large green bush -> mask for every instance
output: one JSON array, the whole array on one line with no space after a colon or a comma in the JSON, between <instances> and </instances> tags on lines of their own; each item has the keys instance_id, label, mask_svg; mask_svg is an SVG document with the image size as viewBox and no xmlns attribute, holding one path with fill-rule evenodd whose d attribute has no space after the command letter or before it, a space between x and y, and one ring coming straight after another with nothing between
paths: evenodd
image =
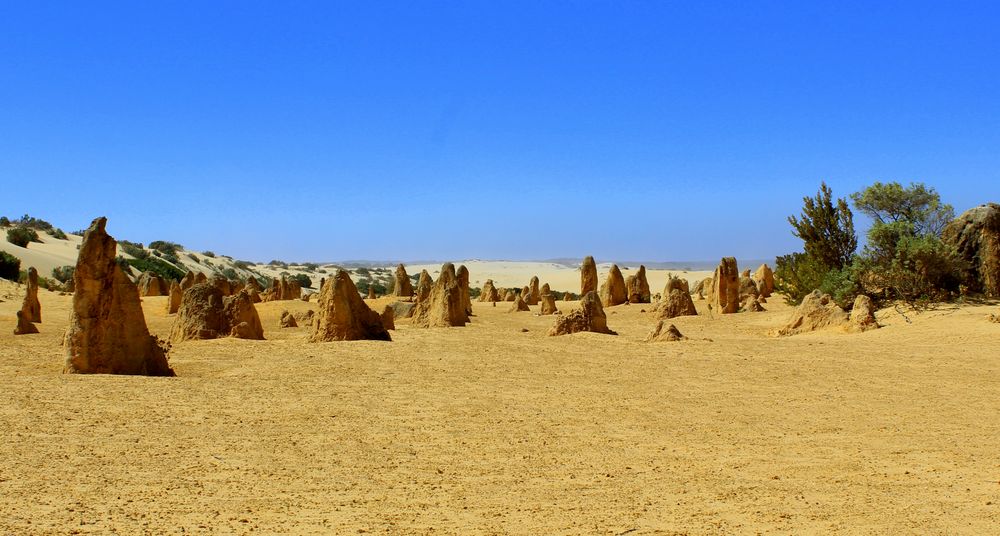
<instances>
[{"instance_id":1,"label":"large green bush","mask_svg":"<svg viewBox=\"0 0 1000 536\"><path fill-rule=\"evenodd\" d=\"M30 242L40 242L37 232L31 228L23 226L18 226L8 230L7 235L7 240L12 244L22 247L27 248Z\"/></svg>"},{"instance_id":2,"label":"large green bush","mask_svg":"<svg viewBox=\"0 0 1000 536\"><path fill-rule=\"evenodd\" d=\"M179 281L184 278L185 273L171 264L158 258L152 256L142 259L128 259L128 264L136 269L140 272L150 271L158 275L168 281L174 280Z\"/></svg>"},{"instance_id":3,"label":"large green bush","mask_svg":"<svg viewBox=\"0 0 1000 536\"><path fill-rule=\"evenodd\" d=\"M0 251L0 278L15 281L18 279L19 275L21 262L20 259L4 251Z\"/></svg>"},{"instance_id":4,"label":"large green bush","mask_svg":"<svg viewBox=\"0 0 1000 536\"><path fill-rule=\"evenodd\" d=\"M53 268L52 273L53 278L62 283L65 283L73 279L75 271L75 266L69 265Z\"/></svg>"}]
</instances>

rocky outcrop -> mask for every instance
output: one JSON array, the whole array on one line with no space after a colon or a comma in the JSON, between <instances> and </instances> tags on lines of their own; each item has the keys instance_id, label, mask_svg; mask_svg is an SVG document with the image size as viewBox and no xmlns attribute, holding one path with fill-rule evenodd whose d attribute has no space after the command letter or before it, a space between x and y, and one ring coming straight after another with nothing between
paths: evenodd
<instances>
[{"instance_id":1,"label":"rocky outcrop","mask_svg":"<svg viewBox=\"0 0 1000 536\"><path fill-rule=\"evenodd\" d=\"M153 297L166 295L167 291L166 282L152 271L146 271L141 274L137 281L139 295L143 297Z\"/></svg>"},{"instance_id":2,"label":"rocky outcrop","mask_svg":"<svg viewBox=\"0 0 1000 536\"><path fill-rule=\"evenodd\" d=\"M73 373L137 374L142 375L173 376L174 372L168 365L166 351L157 339L150 335L144 317L137 288L116 262L116 241L105 232L106 218L95 219L84 235L74 273L75 290L69 324L64 343L66 362L64 372Z\"/></svg>"},{"instance_id":3,"label":"rocky outcrop","mask_svg":"<svg viewBox=\"0 0 1000 536\"><path fill-rule=\"evenodd\" d=\"M201 272L199 272L195 274L194 280L194 284L203 284L208 282L208 278L206 274Z\"/></svg>"},{"instance_id":4,"label":"rocky outcrop","mask_svg":"<svg viewBox=\"0 0 1000 536\"><path fill-rule=\"evenodd\" d=\"M739 293L740 285L739 272L736 259L732 257L727 257L722 259L713 276L710 297L710 304L716 313L726 314L738 312L740 305Z\"/></svg>"},{"instance_id":5,"label":"rocky outcrop","mask_svg":"<svg viewBox=\"0 0 1000 536\"><path fill-rule=\"evenodd\" d=\"M862 332L880 328L875 316L875 311L873 303L870 297L865 295L858 295L855 300L850 313L849 319L851 331Z\"/></svg>"},{"instance_id":6,"label":"rocky outcrop","mask_svg":"<svg viewBox=\"0 0 1000 536\"><path fill-rule=\"evenodd\" d=\"M180 284L182 292L187 289L192 287L195 283L196 277L195 273L189 270L186 275L182 279Z\"/></svg>"},{"instance_id":7,"label":"rocky outcrop","mask_svg":"<svg viewBox=\"0 0 1000 536\"><path fill-rule=\"evenodd\" d=\"M572 292L565 292L563 296L563 300L566 301L573 301L575 298Z\"/></svg>"},{"instance_id":8,"label":"rocky outcrop","mask_svg":"<svg viewBox=\"0 0 1000 536\"><path fill-rule=\"evenodd\" d=\"M368 289L367 298L367 299L372 300L378 299L377 298L376 291L373 285L369 285Z\"/></svg>"},{"instance_id":9,"label":"rocky outcrop","mask_svg":"<svg viewBox=\"0 0 1000 536\"><path fill-rule=\"evenodd\" d=\"M618 335L607 327L607 319L600 299L594 290L584 295L580 302L581 308L564 315L559 316L555 324L550 330L548 336L558 336L581 332L585 331L613 335Z\"/></svg>"},{"instance_id":10,"label":"rocky outcrop","mask_svg":"<svg viewBox=\"0 0 1000 536\"><path fill-rule=\"evenodd\" d=\"M386 330L395 330L395 326L394 322L395 318L395 310L392 306L387 304L388 305L383 306L382 311L380 315L383 325Z\"/></svg>"},{"instance_id":11,"label":"rocky outcrop","mask_svg":"<svg viewBox=\"0 0 1000 536\"><path fill-rule=\"evenodd\" d=\"M438 279L431 288L428 297L417 302L411 325L418 327L460 327L465 325L469 320L465 305L461 287L454 266L450 263L445 263L442 268ZM418 284L418 294L420 289Z\"/></svg>"},{"instance_id":12,"label":"rocky outcrop","mask_svg":"<svg viewBox=\"0 0 1000 536\"><path fill-rule=\"evenodd\" d=\"M743 300L740 310L742 312L764 312L765 308L761 304L759 300L756 296L750 295Z\"/></svg>"},{"instance_id":13,"label":"rocky outcrop","mask_svg":"<svg viewBox=\"0 0 1000 536\"><path fill-rule=\"evenodd\" d=\"M318 311L313 333L310 338L310 342L348 341L353 340L375 340L390 341L391 337L384 326L380 315L369 308L362 298L346 270L339 269L334 277L323 285L318 302Z\"/></svg>"},{"instance_id":14,"label":"rocky outcrop","mask_svg":"<svg viewBox=\"0 0 1000 536\"><path fill-rule=\"evenodd\" d=\"M516 295L511 307L508 311L512 313L521 312L530 312L530 308L524 300L521 294Z\"/></svg>"},{"instance_id":15,"label":"rocky outcrop","mask_svg":"<svg viewBox=\"0 0 1000 536\"><path fill-rule=\"evenodd\" d=\"M754 273L753 278L759 293L759 298L767 298L771 296L774 290L774 275L772 269L766 264L761 264Z\"/></svg>"},{"instance_id":16,"label":"rocky outcrop","mask_svg":"<svg viewBox=\"0 0 1000 536\"><path fill-rule=\"evenodd\" d=\"M393 295L399 297L410 297L414 295L414 291L412 283L405 269L404 265L400 263L396 268L394 278Z\"/></svg>"},{"instance_id":17,"label":"rocky outcrop","mask_svg":"<svg viewBox=\"0 0 1000 536\"><path fill-rule=\"evenodd\" d=\"M496 302L501 301L500 293L493 283L492 279L488 279L485 283L480 293L478 301L483 302Z\"/></svg>"},{"instance_id":18,"label":"rocky outcrop","mask_svg":"<svg viewBox=\"0 0 1000 536\"><path fill-rule=\"evenodd\" d=\"M555 297L550 293L546 293L541 295L540 303L541 305L540 311L540 315L548 315L557 314L558 310L555 303Z\"/></svg>"},{"instance_id":19,"label":"rocky outcrop","mask_svg":"<svg viewBox=\"0 0 1000 536\"><path fill-rule=\"evenodd\" d=\"M294 313L293 316L297 324L304 327L311 327L314 325L315 313L313 310L306 310L308 311Z\"/></svg>"},{"instance_id":20,"label":"rocky outcrop","mask_svg":"<svg viewBox=\"0 0 1000 536\"><path fill-rule=\"evenodd\" d=\"M981 293L989 297L1000 297L1000 204L989 203L968 210L946 225L942 232L942 241L954 247L957 251L972 267L965 282L966 287L972 292Z\"/></svg>"},{"instance_id":21,"label":"rocky outcrop","mask_svg":"<svg viewBox=\"0 0 1000 536\"><path fill-rule=\"evenodd\" d=\"M422 270L418 280L415 297L415 301L419 303L428 299L434 284L433 280L427 270Z\"/></svg>"},{"instance_id":22,"label":"rocky outcrop","mask_svg":"<svg viewBox=\"0 0 1000 536\"><path fill-rule=\"evenodd\" d=\"M263 302L290 300L297 300L301 299L301 286L297 280L282 276L279 278L273 278L270 287L265 291L261 293L261 298Z\"/></svg>"},{"instance_id":23,"label":"rocky outcrop","mask_svg":"<svg viewBox=\"0 0 1000 536\"><path fill-rule=\"evenodd\" d=\"M814 291L805 297L801 303L792 313L786 325L778 331L778 335L785 336L814 331L831 327L845 327L849 319L847 313L836 304L829 295L821 293L818 289Z\"/></svg>"},{"instance_id":24,"label":"rocky outcrop","mask_svg":"<svg viewBox=\"0 0 1000 536\"><path fill-rule=\"evenodd\" d=\"M591 255L584 258L581 267L581 288L580 295L583 296L589 292L598 290L598 277L596 264L594 259Z\"/></svg>"},{"instance_id":25,"label":"rocky outcrop","mask_svg":"<svg viewBox=\"0 0 1000 536\"><path fill-rule=\"evenodd\" d=\"M170 333L170 340L175 343L191 340L213 339L230 336L237 338L263 340L263 327L248 291L244 290L234 296L228 297L224 296L220 288L211 282L196 284L183 293L180 307Z\"/></svg>"},{"instance_id":26,"label":"rocky outcrop","mask_svg":"<svg viewBox=\"0 0 1000 536\"><path fill-rule=\"evenodd\" d=\"M628 303L650 303L651 299L651 294L646 275L646 268L641 264L636 274L631 275L625 280L625 284L627 296Z\"/></svg>"},{"instance_id":27,"label":"rocky outcrop","mask_svg":"<svg viewBox=\"0 0 1000 536\"><path fill-rule=\"evenodd\" d=\"M176 281L172 281L168 294L168 298L166 302L166 312L168 315L177 313L181 304L183 293L181 286Z\"/></svg>"},{"instance_id":28,"label":"rocky outcrop","mask_svg":"<svg viewBox=\"0 0 1000 536\"><path fill-rule=\"evenodd\" d=\"M31 321L27 319L23 310L18 310L16 313L16 325L13 334L16 335L34 334L39 333L39 331L36 326Z\"/></svg>"},{"instance_id":29,"label":"rocky outcrop","mask_svg":"<svg viewBox=\"0 0 1000 536\"><path fill-rule=\"evenodd\" d=\"M539 303L541 296L539 285L539 280L537 276L532 276L527 287L528 293L523 298L528 305L536 305Z\"/></svg>"},{"instance_id":30,"label":"rocky outcrop","mask_svg":"<svg viewBox=\"0 0 1000 536\"><path fill-rule=\"evenodd\" d=\"M750 297L755 298L759 297L759 292L756 284L752 277L747 273L740 276L739 283L739 299L742 304Z\"/></svg>"},{"instance_id":31,"label":"rocky outcrop","mask_svg":"<svg viewBox=\"0 0 1000 536\"><path fill-rule=\"evenodd\" d=\"M624 279L620 270L616 264L612 264L608 274L600 289L599 296L601 301L604 306L613 306L626 303L627 299L627 292Z\"/></svg>"},{"instance_id":32,"label":"rocky outcrop","mask_svg":"<svg viewBox=\"0 0 1000 536\"><path fill-rule=\"evenodd\" d=\"M507 302L511 302L515 301L517 297L517 293L512 289L505 289L503 301Z\"/></svg>"},{"instance_id":33,"label":"rocky outcrop","mask_svg":"<svg viewBox=\"0 0 1000 536\"><path fill-rule=\"evenodd\" d=\"M38 296L39 287L37 270L33 267L29 267L27 272L26 293L22 303L21 311L24 317L28 322L35 323L41 323L41 307Z\"/></svg>"},{"instance_id":34,"label":"rocky outcrop","mask_svg":"<svg viewBox=\"0 0 1000 536\"><path fill-rule=\"evenodd\" d=\"M220 291L224 297L229 296L233 294L232 286L229 280L222 275L216 274L209 279L209 283L217 287Z\"/></svg>"},{"instance_id":35,"label":"rocky outcrop","mask_svg":"<svg viewBox=\"0 0 1000 536\"><path fill-rule=\"evenodd\" d=\"M287 310L283 310L280 317L279 323L280 328L294 328L299 326L294 315Z\"/></svg>"},{"instance_id":36,"label":"rocky outcrop","mask_svg":"<svg viewBox=\"0 0 1000 536\"><path fill-rule=\"evenodd\" d=\"M467 316L471 316L473 314L471 298L470 275L468 270L464 265L460 265L457 270L456 275L458 279L461 291L463 307Z\"/></svg>"},{"instance_id":37,"label":"rocky outcrop","mask_svg":"<svg viewBox=\"0 0 1000 536\"><path fill-rule=\"evenodd\" d=\"M660 319L668 319L680 316L693 316L698 314L690 294L689 289L688 282L684 279L678 277L670 276L668 280L663 292L663 298L657 305L658 315Z\"/></svg>"},{"instance_id":38,"label":"rocky outcrop","mask_svg":"<svg viewBox=\"0 0 1000 536\"><path fill-rule=\"evenodd\" d=\"M394 314L394 320L397 318L411 318L416 306L414 302L397 301L388 305L393 308Z\"/></svg>"},{"instance_id":39,"label":"rocky outcrop","mask_svg":"<svg viewBox=\"0 0 1000 536\"><path fill-rule=\"evenodd\" d=\"M675 325L666 323L663 319L657 321L657 323L653 330L646 336L646 342L672 342L686 339L676 327Z\"/></svg>"}]
</instances>

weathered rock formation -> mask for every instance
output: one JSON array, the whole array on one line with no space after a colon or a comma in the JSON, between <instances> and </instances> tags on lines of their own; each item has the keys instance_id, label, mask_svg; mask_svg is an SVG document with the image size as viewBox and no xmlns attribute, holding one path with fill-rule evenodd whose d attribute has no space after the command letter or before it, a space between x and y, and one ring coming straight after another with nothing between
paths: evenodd
<instances>
[{"instance_id":1,"label":"weathered rock formation","mask_svg":"<svg viewBox=\"0 0 1000 536\"><path fill-rule=\"evenodd\" d=\"M196 284L183 293L180 307L170 333L170 340L175 343L189 340L210 339L231 336L237 338L263 340L263 328L249 292L244 290L234 296L228 297L224 296L221 289L211 282Z\"/></svg>"},{"instance_id":2,"label":"weathered rock formation","mask_svg":"<svg viewBox=\"0 0 1000 536\"><path fill-rule=\"evenodd\" d=\"M390 305L388 304L384 306L380 315L383 325L386 330L395 330L395 326L394 322L395 316L395 309Z\"/></svg>"},{"instance_id":3,"label":"weathered rock formation","mask_svg":"<svg viewBox=\"0 0 1000 536\"><path fill-rule=\"evenodd\" d=\"M429 297L434 284L433 280L427 270L422 270L417 283L415 301L418 303L427 300Z\"/></svg>"},{"instance_id":4,"label":"weathered rock formation","mask_svg":"<svg viewBox=\"0 0 1000 536\"><path fill-rule=\"evenodd\" d=\"M481 291L478 301L483 302L496 302L501 301L500 293L493 283L492 279L488 279L485 283Z\"/></svg>"},{"instance_id":5,"label":"weathered rock formation","mask_svg":"<svg viewBox=\"0 0 1000 536\"><path fill-rule=\"evenodd\" d=\"M195 273L189 270L185 275L181 281L180 285L182 291L186 290L194 285L196 277Z\"/></svg>"},{"instance_id":6,"label":"weathered rock formation","mask_svg":"<svg viewBox=\"0 0 1000 536\"><path fill-rule=\"evenodd\" d=\"M294 328L299 326L296 320L294 315L287 310L283 310L280 317L279 322L280 328Z\"/></svg>"},{"instance_id":7,"label":"weathered rock formation","mask_svg":"<svg viewBox=\"0 0 1000 536\"><path fill-rule=\"evenodd\" d=\"M874 329L878 329L880 326L875 317L875 312L873 303L870 297L865 295L858 295L855 300L849 318L851 331L862 332Z\"/></svg>"},{"instance_id":8,"label":"weathered rock formation","mask_svg":"<svg viewBox=\"0 0 1000 536\"><path fill-rule=\"evenodd\" d=\"M847 325L849 318L846 312L837 305L828 294L815 290L805 297L801 303L793 312L786 325L778 331L778 335L785 336L808 332L831 327L843 327Z\"/></svg>"},{"instance_id":9,"label":"weathered rock formation","mask_svg":"<svg viewBox=\"0 0 1000 536\"><path fill-rule=\"evenodd\" d=\"M564 315L559 316L555 324L547 335L556 336L586 331L605 334L618 335L607 327L607 319L600 299L594 290L584 295L580 302L581 308Z\"/></svg>"},{"instance_id":10,"label":"weathered rock formation","mask_svg":"<svg viewBox=\"0 0 1000 536\"><path fill-rule=\"evenodd\" d=\"M179 309L182 299L183 291L180 285L177 281L172 281L170 287L168 294L168 298L166 302L166 310L167 314L175 314Z\"/></svg>"},{"instance_id":11,"label":"weathered rock formation","mask_svg":"<svg viewBox=\"0 0 1000 536\"><path fill-rule=\"evenodd\" d=\"M601 286L599 296L601 301L604 306L613 306L625 303L627 300L627 291L624 279L620 270L616 264L612 264L607 277Z\"/></svg>"},{"instance_id":12,"label":"weathered rock formation","mask_svg":"<svg viewBox=\"0 0 1000 536\"><path fill-rule=\"evenodd\" d=\"M165 295L167 290L165 281L151 271L146 271L141 274L137 281L139 295L143 297L152 297Z\"/></svg>"},{"instance_id":13,"label":"weathered rock formation","mask_svg":"<svg viewBox=\"0 0 1000 536\"><path fill-rule=\"evenodd\" d=\"M377 297L375 289L373 285L369 285L367 298L371 300L377 299Z\"/></svg>"},{"instance_id":14,"label":"weathered rock formation","mask_svg":"<svg viewBox=\"0 0 1000 536\"><path fill-rule=\"evenodd\" d=\"M774 290L774 275L772 269L766 264L762 264L754 273L753 278L759 292L759 297L764 298L770 297Z\"/></svg>"},{"instance_id":15,"label":"weathered rock formation","mask_svg":"<svg viewBox=\"0 0 1000 536\"><path fill-rule=\"evenodd\" d=\"M743 300L741 307L741 312L764 312L765 310L757 297L750 295Z\"/></svg>"},{"instance_id":16,"label":"weathered rock formation","mask_svg":"<svg viewBox=\"0 0 1000 536\"><path fill-rule=\"evenodd\" d=\"M539 280L537 276L532 276L527 287L528 291L528 295L524 297L524 299L528 305L537 305L540 300L541 294L539 286Z\"/></svg>"},{"instance_id":17,"label":"weathered rock formation","mask_svg":"<svg viewBox=\"0 0 1000 536\"><path fill-rule=\"evenodd\" d=\"M641 264L636 274L631 275L625 280L625 284L627 296L628 303L650 303L651 299L651 294L644 265Z\"/></svg>"},{"instance_id":18,"label":"weathered rock formation","mask_svg":"<svg viewBox=\"0 0 1000 536\"><path fill-rule=\"evenodd\" d=\"M563 296L563 300L566 301L573 301L574 297L573 293L569 292L565 292Z\"/></svg>"},{"instance_id":19,"label":"weathered rock formation","mask_svg":"<svg viewBox=\"0 0 1000 536\"><path fill-rule=\"evenodd\" d=\"M15 312L17 322L13 333L14 335L35 334L40 332L31 321L27 319L24 310L19 310Z\"/></svg>"},{"instance_id":20,"label":"weathered rock formation","mask_svg":"<svg viewBox=\"0 0 1000 536\"><path fill-rule=\"evenodd\" d=\"M598 290L598 277L596 264L594 259L591 255L584 258L581 267L581 288L580 295L583 296L589 292Z\"/></svg>"},{"instance_id":21,"label":"weathered rock formation","mask_svg":"<svg viewBox=\"0 0 1000 536\"><path fill-rule=\"evenodd\" d=\"M26 294L22 303L21 311L24 317L28 322L35 323L41 323L41 306L38 297L38 291L39 287L37 270L33 267L29 267L27 274Z\"/></svg>"},{"instance_id":22,"label":"weathered rock formation","mask_svg":"<svg viewBox=\"0 0 1000 536\"><path fill-rule=\"evenodd\" d=\"M558 313L558 309L556 308L555 297L550 293L546 293L541 295L540 304L541 304L540 313L542 315L550 315Z\"/></svg>"},{"instance_id":23,"label":"weathered rock formation","mask_svg":"<svg viewBox=\"0 0 1000 536\"><path fill-rule=\"evenodd\" d=\"M413 302L396 301L388 305L393 308L394 314L394 320L397 318L411 318L413 314L416 304Z\"/></svg>"},{"instance_id":24,"label":"weathered rock formation","mask_svg":"<svg viewBox=\"0 0 1000 536\"><path fill-rule=\"evenodd\" d=\"M380 315L369 308L362 298L346 270L339 269L334 277L323 285L319 295L317 319L309 342L319 342L361 340L375 340L390 341L391 337L384 326Z\"/></svg>"},{"instance_id":25,"label":"weathered rock formation","mask_svg":"<svg viewBox=\"0 0 1000 536\"><path fill-rule=\"evenodd\" d=\"M212 276L209 280L210 283L218 288L224 297L227 296L231 296L233 292L232 286L229 280L221 275L217 274Z\"/></svg>"},{"instance_id":26,"label":"weathered rock formation","mask_svg":"<svg viewBox=\"0 0 1000 536\"><path fill-rule=\"evenodd\" d=\"M709 299L715 313L727 314L738 312L740 305L739 293L740 285L739 272L736 259L732 257L727 257L722 259L713 276L711 291Z\"/></svg>"},{"instance_id":27,"label":"weathered rock formation","mask_svg":"<svg viewBox=\"0 0 1000 536\"><path fill-rule=\"evenodd\" d=\"M431 288L428 297L417 302L417 306L414 312L411 325L418 327L457 327L464 326L469 320L465 305L460 282L452 263L445 263L442 268L438 279Z\"/></svg>"},{"instance_id":28,"label":"weathered rock formation","mask_svg":"<svg viewBox=\"0 0 1000 536\"><path fill-rule=\"evenodd\" d=\"M116 241L105 232L106 218L102 217L94 220L84 235L74 273L75 290L68 329L65 337L66 361L64 373L98 373L173 376L174 372L168 365L166 352L157 339L149 334L140 302L138 290L116 262Z\"/></svg>"},{"instance_id":29,"label":"weathered rock formation","mask_svg":"<svg viewBox=\"0 0 1000 536\"><path fill-rule=\"evenodd\" d=\"M468 269L464 265L460 265L457 270L456 275L460 285L462 297L462 302L467 316L471 316L473 314L471 298L470 277Z\"/></svg>"},{"instance_id":30,"label":"weathered rock formation","mask_svg":"<svg viewBox=\"0 0 1000 536\"><path fill-rule=\"evenodd\" d=\"M751 276L747 274L740 276L739 285L739 297L741 304L751 297L755 298L759 297L759 292L756 284Z\"/></svg>"},{"instance_id":31,"label":"weathered rock formation","mask_svg":"<svg viewBox=\"0 0 1000 536\"><path fill-rule=\"evenodd\" d=\"M512 289L505 289L504 297L504 301L507 302L511 302L515 301L517 297L517 293Z\"/></svg>"},{"instance_id":32,"label":"weathered rock formation","mask_svg":"<svg viewBox=\"0 0 1000 536\"><path fill-rule=\"evenodd\" d=\"M989 297L1000 297L1000 204L989 203L968 210L946 225L942 232L941 238L946 243L952 245L965 260L971 265L972 269L965 284L971 292L980 292Z\"/></svg>"},{"instance_id":33,"label":"weathered rock formation","mask_svg":"<svg viewBox=\"0 0 1000 536\"><path fill-rule=\"evenodd\" d=\"M396 268L395 273L394 280L393 295L399 297L410 297L414 295L414 291L412 283L405 269L404 265L400 263Z\"/></svg>"},{"instance_id":34,"label":"weathered rock formation","mask_svg":"<svg viewBox=\"0 0 1000 536\"><path fill-rule=\"evenodd\" d=\"M672 342L686 339L676 327L675 325L666 323L663 319L657 321L657 323L653 330L646 336L646 342Z\"/></svg>"},{"instance_id":35,"label":"weathered rock formation","mask_svg":"<svg viewBox=\"0 0 1000 536\"><path fill-rule=\"evenodd\" d=\"M314 324L315 312L312 310L306 310L308 311L294 313L293 316L297 323L298 324L305 327L312 327Z\"/></svg>"},{"instance_id":36,"label":"weathered rock formation","mask_svg":"<svg viewBox=\"0 0 1000 536\"><path fill-rule=\"evenodd\" d=\"M690 294L688 283L685 279L673 276L672 275L668 280L663 292L663 298L656 306L660 319L668 319L680 316L693 316L698 314Z\"/></svg>"},{"instance_id":37,"label":"weathered rock formation","mask_svg":"<svg viewBox=\"0 0 1000 536\"><path fill-rule=\"evenodd\" d=\"M195 273L194 284L203 284L208 282L208 278L206 274L202 272Z\"/></svg>"},{"instance_id":38,"label":"weathered rock formation","mask_svg":"<svg viewBox=\"0 0 1000 536\"><path fill-rule=\"evenodd\" d=\"M523 299L521 294L516 295L511 307L508 312L514 313L517 312L530 312L530 309L526 302Z\"/></svg>"}]
</instances>

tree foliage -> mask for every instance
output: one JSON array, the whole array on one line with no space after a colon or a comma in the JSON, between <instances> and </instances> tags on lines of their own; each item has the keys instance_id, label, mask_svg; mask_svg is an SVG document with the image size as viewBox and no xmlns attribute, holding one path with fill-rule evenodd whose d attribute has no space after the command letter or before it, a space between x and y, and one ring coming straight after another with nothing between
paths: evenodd
<instances>
[{"instance_id":1,"label":"tree foliage","mask_svg":"<svg viewBox=\"0 0 1000 536\"><path fill-rule=\"evenodd\" d=\"M913 227L913 235L918 236L931 235L940 236L941 231L947 223L955 218L953 206L941 202L940 196L934 188L926 186L922 183L911 183L907 188L896 182L884 183L876 182L870 186L851 195L855 208L872 219L876 223L886 224L899 223L907 223Z\"/></svg>"},{"instance_id":2,"label":"tree foliage","mask_svg":"<svg viewBox=\"0 0 1000 536\"><path fill-rule=\"evenodd\" d=\"M804 205L800 217L791 216L787 219L793 228L793 234L803 240L805 253L821 265L829 269L841 268L850 264L857 248L857 238L853 223L853 215L846 200L842 198L833 203L831 189L823 182L815 198L811 197L803 198Z\"/></svg>"},{"instance_id":3,"label":"tree foliage","mask_svg":"<svg viewBox=\"0 0 1000 536\"><path fill-rule=\"evenodd\" d=\"M12 255L4 251L0 251L0 278L16 281L19 275L21 262L19 258Z\"/></svg>"}]
</instances>

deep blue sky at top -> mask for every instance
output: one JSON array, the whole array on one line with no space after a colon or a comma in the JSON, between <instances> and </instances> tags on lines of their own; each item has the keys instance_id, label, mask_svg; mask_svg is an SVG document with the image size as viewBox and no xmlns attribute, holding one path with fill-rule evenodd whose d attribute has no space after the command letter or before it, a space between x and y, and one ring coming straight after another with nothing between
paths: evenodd
<instances>
[{"instance_id":1,"label":"deep blue sky at top","mask_svg":"<svg viewBox=\"0 0 1000 536\"><path fill-rule=\"evenodd\" d=\"M842 197L875 180L922 181L937 188L959 211L1000 196L1000 2L739 2L191 2L0 2L0 215L32 213L68 230L85 227L96 215L107 215L113 236L145 242L162 238L251 260L542 258L594 255L600 260L699 260L731 255L757 259L799 248L785 220L824 179Z\"/></svg>"}]
</instances>

